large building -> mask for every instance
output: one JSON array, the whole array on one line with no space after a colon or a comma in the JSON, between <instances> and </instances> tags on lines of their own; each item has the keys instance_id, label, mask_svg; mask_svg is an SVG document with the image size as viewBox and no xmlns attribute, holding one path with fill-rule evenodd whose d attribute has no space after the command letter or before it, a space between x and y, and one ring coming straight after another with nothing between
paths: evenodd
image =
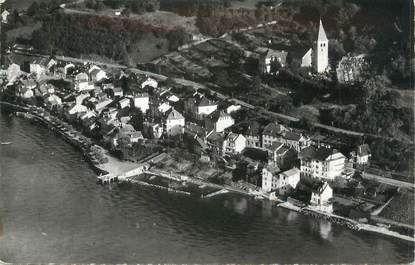
<instances>
[{"instance_id":1,"label":"large building","mask_svg":"<svg viewBox=\"0 0 415 265\"><path fill-rule=\"evenodd\" d=\"M322 23L321 19L320 21L318 35L317 41L315 42L314 49L314 66L315 70L317 73L321 73L325 72L328 68L328 40L324 29Z\"/></svg>"},{"instance_id":2,"label":"large building","mask_svg":"<svg viewBox=\"0 0 415 265\"><path fill-rule=\"evenodd\" d=\"M311 146L304 149L299 153L299 157L301 162L301 166L300 170L302 175L315 178L333 180L336 176L341 176L344 171L345 167L345 156L339 152L335 149L328 148L324 147L319 147Z\"/></svg>"}]
</instances>

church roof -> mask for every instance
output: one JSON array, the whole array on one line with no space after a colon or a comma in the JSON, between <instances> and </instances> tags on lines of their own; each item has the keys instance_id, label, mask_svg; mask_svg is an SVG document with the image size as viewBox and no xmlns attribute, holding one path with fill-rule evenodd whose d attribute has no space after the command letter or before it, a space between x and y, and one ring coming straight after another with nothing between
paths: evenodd
<instances>
[{"instance_id":1,"label":"church roof","mask_svg":"<svg viewBox=\"0 0 415 265\"><path fill-rule=\"evenodd\" d=\"M321 19L320 20L319 29L318 33L318 37L317 41L328 41L325 31L323 27L323 25Z\"/></svg>"}]
</instances>

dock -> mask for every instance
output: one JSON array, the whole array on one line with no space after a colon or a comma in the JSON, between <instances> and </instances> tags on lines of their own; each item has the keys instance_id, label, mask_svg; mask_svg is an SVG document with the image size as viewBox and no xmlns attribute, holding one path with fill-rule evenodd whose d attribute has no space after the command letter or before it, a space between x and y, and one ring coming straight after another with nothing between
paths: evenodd
<instances>
[{"instance_id":1,"label":"dock","mask_svg":"<svg viewBox=\"0 0 415 265\"><path fill-rule=\"evenodd\" d=\"M202 195L202 198L209 198L213 197L217 195L224 194L230 192L226 189L221 189L221 190L214 192L211 193L206 195Z\"/></svg>"}]
</instances>

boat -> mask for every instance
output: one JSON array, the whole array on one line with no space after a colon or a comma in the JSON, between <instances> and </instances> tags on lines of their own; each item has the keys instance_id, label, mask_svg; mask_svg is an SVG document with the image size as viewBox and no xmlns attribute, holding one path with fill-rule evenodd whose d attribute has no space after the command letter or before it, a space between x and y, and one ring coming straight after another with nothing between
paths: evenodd
<instances>
[{"instance_id":1,"label":"boat","mask_svg":"<svg viewBox=\"0 0 415 265\"><path fill-rule=\"evenodd\" d=\"M1 142L1 145L9 145L13 142Z\"/></svg>"}]
</instances>

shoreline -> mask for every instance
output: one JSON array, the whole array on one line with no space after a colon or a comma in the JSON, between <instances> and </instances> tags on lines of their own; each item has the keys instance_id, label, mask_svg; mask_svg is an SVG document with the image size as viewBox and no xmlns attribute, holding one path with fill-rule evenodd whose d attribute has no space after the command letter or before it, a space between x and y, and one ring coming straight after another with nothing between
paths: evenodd
<instances>
[{"instance_id":1,"label":"shoreline","mask_svg":"<svg viewBox=\"0 0 415 265\"><path fill-rule=\"evenodd\" d=\"M318 219L321 218L356 231L363 231L380 234L382 235L415 243L415 238L392 231L385 228L367 224L360 223L355 220L333 214L322 212L306 207L299 207L287 202L279 200L272 200L263 194L258 194L251 192L237 189L228 185L219 185L192 178L188 178L188 181L195 184L206 185L220 189L225 189L229 191L238 193L252 197L260 196L264 199L269 200L274 203L276 207L280 207L288 210L295 211L301 214L311 216ZM41 122L45 126L56 132L63 137L65 141L82 151L86 161L97 175L102 174L111 174L104 170L96 164L94 164L91 157L87 151L87 145L77 137L71 136L70 133L66 133L62 130L51 120L32 111L27 107L7 102L0 101L0 106L5 105L13 109L14 112L19 111L25 112L32 116L32 118ZM117 175L117 180L133 183L140 184L147 186L153 186L150 183L144 184L140 182L132 181L127 177L120 179ZM162 174L158 174L155 172L152 174L165 178ZM176 178L171 177L167 178L176 181L180 180ZM91 140L87 137L82 135L82 137ZM338 220L343 220L343 223L342 223ZM141 166L137 163L137 167ZM59 120L62 124L64 122Z\"/></svg>"}]
</instances>

